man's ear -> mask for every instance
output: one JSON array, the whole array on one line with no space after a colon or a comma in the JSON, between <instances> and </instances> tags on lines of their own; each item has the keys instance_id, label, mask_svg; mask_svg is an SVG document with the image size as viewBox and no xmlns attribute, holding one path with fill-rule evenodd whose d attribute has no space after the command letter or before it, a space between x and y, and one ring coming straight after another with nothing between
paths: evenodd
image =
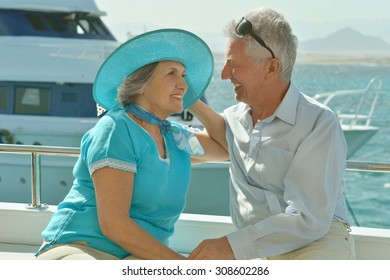
<instances>
[{"instance_id":1,"label":"man's ear","mask_svg":"<svg viewBox=\"0 0 390 280\"><path fill-rule=\"evenodd\" d=\"M279 59L270 59L267 64L268 69L267 74L267 79L272 79L278 76L281 67L281 63L280 63Z\"/></svg>"}]
</instances>

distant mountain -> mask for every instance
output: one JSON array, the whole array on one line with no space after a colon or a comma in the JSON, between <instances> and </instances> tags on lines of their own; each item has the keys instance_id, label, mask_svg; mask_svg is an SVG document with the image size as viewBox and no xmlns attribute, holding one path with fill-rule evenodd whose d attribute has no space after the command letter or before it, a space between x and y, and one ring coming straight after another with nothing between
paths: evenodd
<instances>
[{"instance_id":1,"label":"distant mountain","mask_svg":"<svg viewBox=\"0 0 390 280\"><path fill-rule=\"evenodd\" d=\"M369 36L365 35L354 29L349 27L346 27L324 38L320 39L315 39L303 41L299 43L298 50L300 52L322 52L329 53L352 52L370 52L368 53L377 52L390 52L390 45L385 41L379 37Z\"/></svg>"}]
</instances>

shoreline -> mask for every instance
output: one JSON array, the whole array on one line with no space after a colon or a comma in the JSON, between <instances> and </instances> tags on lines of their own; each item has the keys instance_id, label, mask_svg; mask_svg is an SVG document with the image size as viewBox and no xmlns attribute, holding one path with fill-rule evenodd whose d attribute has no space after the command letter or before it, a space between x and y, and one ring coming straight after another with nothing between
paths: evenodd
<instances>
[{"instance_id":1,"label":"shoreline","mask_svg":"<svg viewBox=\"0 0 390 280\"><path fill-rule=\"evenodd\" d=\"M376 65L390 65L390 53L377 53L373 54L365 53L355 53L298 53L296 61L297 64L338 64Z\"/></svg>"},{"instance_id":2,"label":"shoreline","mask_svg":"<svg viewBox=\"0 0 390 280\"><path fill-rule=\"evenodd\" d=\"M359 53L355 52L345 53L316 53L297 53L296 64L333 64L356 65L370 65L374 66L377 65L386 66L390 66L390 53ZM218 52L213 53L216 61L225 61L225 54Z\"/></svg>"}]
</instances>

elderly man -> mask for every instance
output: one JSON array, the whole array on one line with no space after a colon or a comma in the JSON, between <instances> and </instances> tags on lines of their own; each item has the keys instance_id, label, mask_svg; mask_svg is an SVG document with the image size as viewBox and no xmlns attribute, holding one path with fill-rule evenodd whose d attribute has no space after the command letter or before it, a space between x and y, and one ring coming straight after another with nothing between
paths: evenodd
<instances>
[{"instance_id":1,"label":"elderly man","mask_svg":"<svg viewBox=\"0 0 390 280\"><path fill-rule=\"evenodd\" d=\"M238 22L232 21L226 26L226 33L229 38L225 63L221 77L232 82L238 104L226 109L222 117L199 100L191 109L196 117L204 124L209 134L213 138L229 151L230 159L230 200L231 216L237 231L220 238L204 241L189 255L190 259L353 259L355 255L353 238L349 235L350 230L345 202L343 177L346 165L346 143L343 132L335 115L329 108L317 102L299 91L291 81L291 77L296 56L297 40L283 15L270 9L261 8L251 11Z\"/></svg>"}]
</instances>

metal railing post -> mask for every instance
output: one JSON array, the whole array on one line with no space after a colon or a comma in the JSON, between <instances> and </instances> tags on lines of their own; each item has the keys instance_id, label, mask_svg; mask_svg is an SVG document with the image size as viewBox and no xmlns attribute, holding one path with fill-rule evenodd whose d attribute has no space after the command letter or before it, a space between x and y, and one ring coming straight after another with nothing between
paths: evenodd
<instances>
[{"instance_id":1,"label":"metal railing post","mask_svg":"<svg viewBox=\"0 0 390 280\"><path fill-rule=\"evenodd\" d=\"M37 152L32 152L31 155L31 187L32 203L28 205L28 208L38 208L47 207L47 205L42 205L41 200L41 179L40 158L41 160L40 154L36 153Z\"/></svg>"}]
</instances>

